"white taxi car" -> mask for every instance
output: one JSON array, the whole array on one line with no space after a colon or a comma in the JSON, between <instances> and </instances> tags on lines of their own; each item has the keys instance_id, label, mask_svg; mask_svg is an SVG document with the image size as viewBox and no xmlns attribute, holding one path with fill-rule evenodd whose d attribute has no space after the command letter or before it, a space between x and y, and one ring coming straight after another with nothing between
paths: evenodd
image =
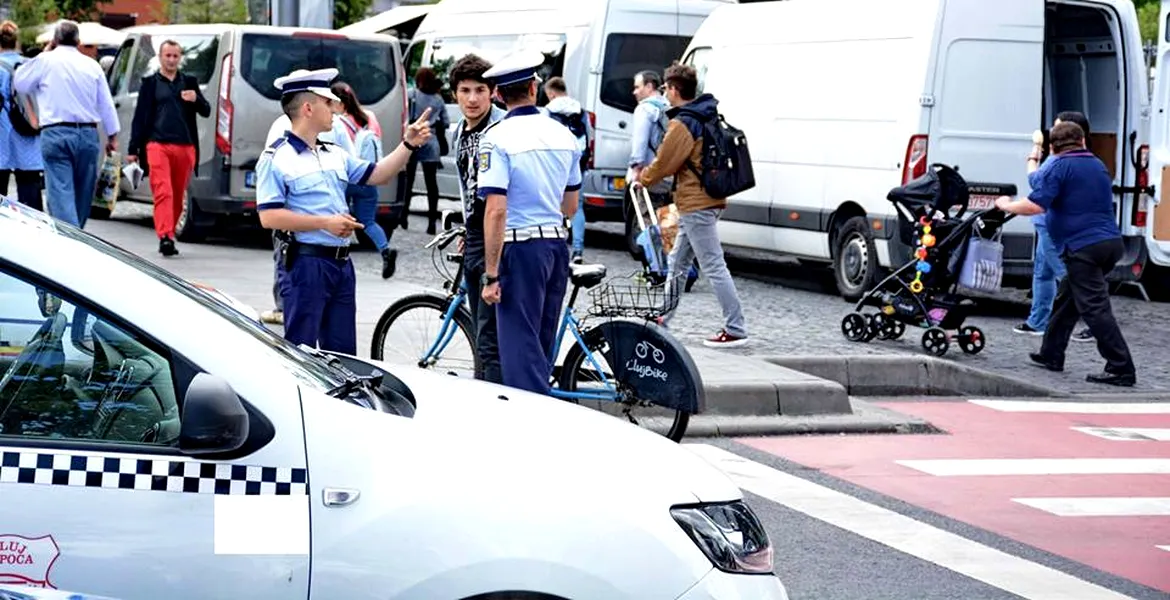
<instances>
[{"instance_id":1,"label":"white taxi car","mask_svg":"<svg viewBox=\"0 0 1170 600\"><path fill-rule=\"evenodd\" d=\"M40 315L29 339L6 340L20 352L0 358L0 583L80 590L129 600L163 598L509 600L785 599L785 589L772 572L772 547L761 525L728 478L692 453L660 436L588 409L508 388L410 369L384 374L385 365L297 349L242 314L152 264L40 213L0 199L0 339L12 319L26 333L29 309Z\"/></svg>"}]
</instances>

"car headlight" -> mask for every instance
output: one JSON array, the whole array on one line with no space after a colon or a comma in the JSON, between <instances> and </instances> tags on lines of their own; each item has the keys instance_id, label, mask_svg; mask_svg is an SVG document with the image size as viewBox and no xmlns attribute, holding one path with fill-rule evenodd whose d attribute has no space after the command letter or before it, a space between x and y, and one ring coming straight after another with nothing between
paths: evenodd
<instances>
[{"instance_id":1,"label":"car headlight","mask_svg":"<svg viewBox=\"0 0 1170 600\"><path fill-rule=\"evenodd\" d=\"M755 574L772 574L773 562L773 550L765 530L750 507L741 500L728 503L708 504L671 508L672 516L717 568L725 572Z\"/></svg>"}]
</instances>

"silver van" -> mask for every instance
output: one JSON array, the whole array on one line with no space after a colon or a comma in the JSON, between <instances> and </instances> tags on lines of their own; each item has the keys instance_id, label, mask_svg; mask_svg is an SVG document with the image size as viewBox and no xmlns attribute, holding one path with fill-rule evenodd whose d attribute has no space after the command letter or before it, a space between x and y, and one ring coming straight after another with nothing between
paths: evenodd
<instances>
[{"instance_id":1,"label":"silver van","mask_svg":"<svg viewBox=\"0 0 1170 600\"><path fill-rule=\"evenodd\" d=\"M405 82L397 39L375 34L349 35L330 30L245 25L213 24L205 25L153 25L124 29L127 36L109 71L109 83L122 126L117 140L121 151L127 147L141 78L157 69L160 44L169 39L178 42L185 51L180 70L197 77L213 110L211 119L198 118L199 148L198 175L192 178L175 233L180 241L199 241L215 228L235 223L256 224L255 167L271 125L281 114L279 94L272 81L296 69L338 68L339 78L352 86L362 104L376 114L383 129L384 147L393 148L401 138L406 99ZM123 181L123 200L152 202L149 183L145 179L136 190ZM388 217L397 188L396 181L380 188L379 218Z\"/></svg>"}]
</instances>

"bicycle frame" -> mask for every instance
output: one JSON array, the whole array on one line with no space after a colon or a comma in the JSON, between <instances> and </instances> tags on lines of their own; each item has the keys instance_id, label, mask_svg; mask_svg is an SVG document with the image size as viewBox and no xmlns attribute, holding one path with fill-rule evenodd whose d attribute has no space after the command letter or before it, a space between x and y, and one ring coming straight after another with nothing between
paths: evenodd
<instances>
[{"instance_id":1,"label":"bicycle frame","mask_svg":"<svg viewBox=\"0 0 1170 600\"><path fill-rule=\"evenodd\" d=\"M435 364L455 335L458 329L458 325L454 321L455 312L466 302L467 290L465 283L461 281L457 291L449 297L449 304L443 317L441 330L429 348L420 359L418 364L421 368L426 368Z\"/></svg>"},{"instance_id":2,"label":"bicycle frame","mask_svg":"<svg viewBox=\"0 0 1170 600\"><path fill-rule=\"evenodd\" d=\"M551 373L555 368L555 364L560 352L561 343L564 338L566 331L571 332L576 343L585 354L586 359L600 376L604 389L584 391L568 391L560 389L554 384L550 391L550 395L559 399L616 402L618 398L616 385L609 381L601 366L589 349L581 332L581 322L575 315L573 309L578 290L574 288L570 301L563 314L549 362Z\"/></svg>"}]
</instances>

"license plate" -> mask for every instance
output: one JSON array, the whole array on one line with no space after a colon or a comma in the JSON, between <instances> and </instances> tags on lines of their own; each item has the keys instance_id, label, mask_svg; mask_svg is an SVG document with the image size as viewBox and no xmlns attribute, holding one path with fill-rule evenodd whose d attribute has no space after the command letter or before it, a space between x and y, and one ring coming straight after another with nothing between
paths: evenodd
<instances>
[{"instance_id":1,"label":"license plate","mask_svg":"<svg viewBox=\"0 0 1170 600\"><path fill-rule=\"evenodd\" d=\"M968 207L969 210L983 210L993 208L995 205L995 201L999 196L978 194L979 195L970 195Z\"/></svg>"},{"instance_id":2,"label":"license plate","mask_svg":"<svg viewBox=\"0 0 1170 600\"><path fill-rule=\"evenodd\" d=\"M624 191L626 184L624 177L615 177L610 180L610 191Z\"/></svg>"},{"instance_id":3,"label":"license plate","mask_svg":"<svg viewBox=\"0 0 1170 600\"><path fill-rule=\"evenodd\" d=\"M255 171L246 171L244 179L245 179L245 187L250 188L255 188Z\"/></svg>"}]
</instances>

